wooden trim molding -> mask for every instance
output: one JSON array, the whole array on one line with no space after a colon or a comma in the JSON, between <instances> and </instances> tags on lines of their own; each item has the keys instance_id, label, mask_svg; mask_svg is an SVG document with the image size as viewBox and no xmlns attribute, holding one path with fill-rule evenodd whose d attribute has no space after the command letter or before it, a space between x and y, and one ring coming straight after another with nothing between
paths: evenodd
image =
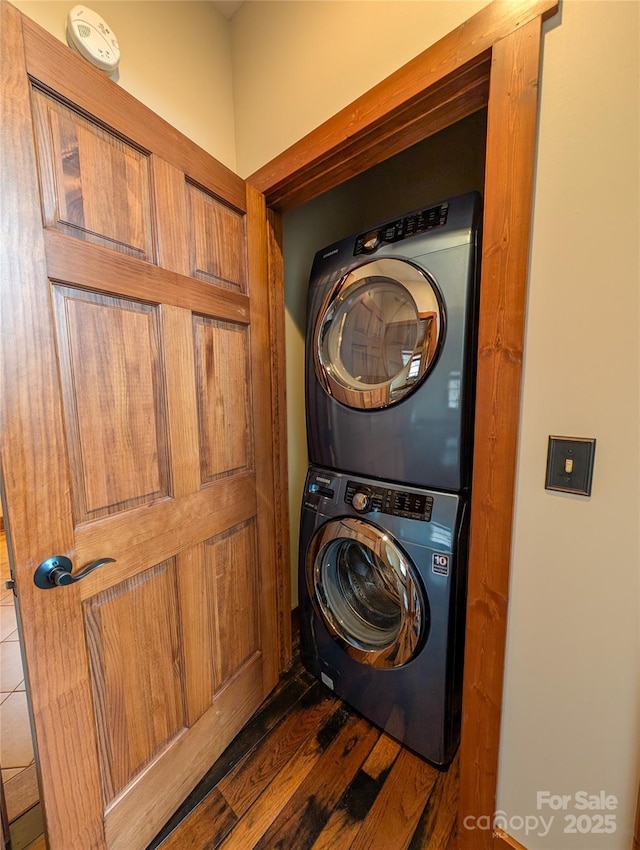
<instances>
[{"instance_id":1,"label":"wooden trim molding","mask_svg":"<svg viewBox=\"0 0 640 850\"><path fill-rule=\"evenodd\" d=\"M557 10L560 0L495 0L476 14L254 173L247 179L265 194L269 207L282 211L294 207L337 185L479 109L487 103L490 72L490 55L493 45L533 20L550 18Z\"/></svg>"},{"instance_id":2,"label":"wooden trim molding","mask_svg":"<svg viewBox=\"0 0 640 850\"><path fill-rule=\"evenodd\" d=\"M520 393L537 114L538 71L541 33L541 19L535 19L495 45L492 58L492 73L488 115L483 248L480 294L477 379L471 519L461 758L465 771L472 765L480 765L475 782L461 781L459 811L460 820L495 810L507 618L515 477L520 409ZM481 846L475 837L473 848Z\"/></svg>"},{"instance_id":3,"label":"wooden trim molding","mask_svg":"<svg viewBox=\"0 0 640 850\"><path fill-rule=\"evenodd\" d=\"M517 443L536 128L541 21L557 12L557 0L495 1L248 178L265 194L273 215L307 201L483 106L488 106L487 148L475 438L476 454L473 486L463 710L457 850L488 850L495 847L492 831L464 830L464 817L492 816L495 810ZM284 374L284 348L280 347L282 359L276 370Z\"/></svg>"},{"instance_id":4,"label":"wooden trim molding","mask_svg":"<svg viewBox=\"0 0 640 850\"><path fill-rule=\"evenodd\" d=\"M290 532L289 514L287 436L286 372L283 367L285 360L285 315L284 292L284 267L282 251L282 217L271 210L267 210L267 244L269 273L269 303L272 395L273 445L275 480L275 516L276 560L279 567L277 580L278 635L281 671L290 664L292 653L291 588L287 569L290 561L289 550Z\"/></svg>"},{"instance_id":5,"label":"wooden trim molding","mask_svg":"<svg viewBox=\"0 0 640 850\"><path fill-rule=\"evenodd\" d=\"M490 63L486 52L471 60L419 94L409 96L408 101L399 104L382 118L377 116L377 111L354 105L353 112L344 110L324 125L327 134L318 140L311 134L280 156L285 165L290 159L297 161L300 157L299 146L309 145L305 165L291 185L283 180L273 185L266 183L272 176L259 170L248 180L264 190L267 201L272 208L281 211L294 207L332 188L485 106L487 101ZM392 104L397 98L385 82L362 97L374 107L384 104ZM358 130L354 129L365 112L370 112L371 120ZM350 125L349 136L340 142L340 127ZM383 87L372 101L368 95ZM323 152L320 146L325 142L332 147ZM282 172L275 169L274 177Z\"/></svg>"},{"instance_id":6,"label":"wooden trim molding","mask_svg":"<svg viewBox=\"0 0 640 850\"><path fill-rule=\"evenodd\" d=\"M527 850L527 848L511 836L498 827L496 827L494 831L494 837L493 846L494 850Z\"/></svg>"}]
</instances>

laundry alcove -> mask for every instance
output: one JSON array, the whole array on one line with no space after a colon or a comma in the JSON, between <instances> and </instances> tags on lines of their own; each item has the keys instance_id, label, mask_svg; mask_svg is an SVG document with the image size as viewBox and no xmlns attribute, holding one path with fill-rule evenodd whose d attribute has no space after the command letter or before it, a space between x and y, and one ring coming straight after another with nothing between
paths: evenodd
<instances>
[{"instance_id":1,"label":"laundry alcove","mask_svg":"<svg viewBox=\"0 0 640 850\"><path fill-rule=\"evenodd\" d=\"M486 132L486 109L482 109L313 199L284 213L283 224L284 289L287 320L286 352L288 396L287 400L289 481L290 499L292 604L295 605L297 576L297 528L300 496L306 471L304 388L301 367L304 357L304 341L306 326L306 297L311 265L315 252L348 234L365 230L377 222L397 217L412 209L417 209L475 189L483 194Z\"/></svg>"},{"instance_id":2,"label":"laundry alcove","mask_svg":"<svg viewBox=\"0 0 640 850\"><path fill-rule=\"evenodd\" d=\"M470 832L463 829L465 817L492 816L495 810L506 631L517 442L537 118L542 22L557 12L558 2L540 2L492 3L248 178L265 195L269 207L272 353L272 377L280 411L286 410L284 309L285 297L283 214L313 199L487 107L482 263L469 570L457 847L478 849L509 846L490 830ZM290 641L288 580L281 575L279 600L281 653L286 658ZM280 416L274 451L281 482L286 481L286 417ZM280 553L288 551L288 499L283 487L277 523Z\"/></svg>"}]
</instances>

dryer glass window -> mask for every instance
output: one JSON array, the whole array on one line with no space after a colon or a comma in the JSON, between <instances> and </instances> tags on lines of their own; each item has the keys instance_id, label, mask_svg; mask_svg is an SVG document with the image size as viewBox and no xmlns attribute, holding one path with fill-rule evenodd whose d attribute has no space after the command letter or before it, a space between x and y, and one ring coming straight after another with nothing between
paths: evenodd
<instances>
[{"instance_id":1,"label":"dryer glass window","mask_svg":"<svg viewBox=\"0 0 640 850\"><path fill-rule=\"evenodd\" d=\"M344 518L326 524L317 534L311 546L308 565L309 586L316 604L334 636L348 652L359 660L380 667L395 667L406 663L414 654L426 628L427 607L421 593L412 564L388 535L364 521L353 518Z\"/></svg>"},{"instance_id":2,"label":"dryer glass window","mask_svg":"<svg viewBox=\"0 0 640 850\"><path fill-rule=\"evenodd\" d=\"M341 403L361 409L379 409L399 401L419 385L434 365L441 343L444 327L443 314L435 282L422 270L406 261L384 258L360 265L344 277L331 295L321 311L317 330L316 371L325 389Z\"/></svg>"}]
</instances>

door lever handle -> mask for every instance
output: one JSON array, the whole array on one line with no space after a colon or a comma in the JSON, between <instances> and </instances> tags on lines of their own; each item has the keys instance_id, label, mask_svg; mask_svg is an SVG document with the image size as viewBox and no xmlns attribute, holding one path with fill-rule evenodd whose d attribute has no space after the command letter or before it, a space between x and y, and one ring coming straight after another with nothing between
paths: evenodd
<instances>
[{"instance_id":1,"label":"door lever handle","mask_svg":"<svg viewBox=\"0 0 640 850\"><path fill-rule=\"evenodd\" d=\"M112 558L101 558L90 563L76 575L72 575L72 562L67 556L52 556L41 563L36 569L34 575L34 584L41 589L50 589L57 586L69 585L77 582L84 578L90 573L108 563L116 561Z\"/></svg>"}]
</instances>

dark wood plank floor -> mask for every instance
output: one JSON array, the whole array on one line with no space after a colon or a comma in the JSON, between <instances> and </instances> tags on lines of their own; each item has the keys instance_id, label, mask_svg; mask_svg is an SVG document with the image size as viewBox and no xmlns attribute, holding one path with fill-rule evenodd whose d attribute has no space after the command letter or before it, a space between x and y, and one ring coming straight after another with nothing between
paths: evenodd
<instances>
[{"instance_id":1,"label":"dark wood plank floor","mask_svg":"<svg viewBox=\"0 0 640 850\"><path fill-rule=\"evenodd\" d=\"M279 686L234 740L147 850L251 850L418 850L445 850L452 835L457 804L458 776L457 757L447 772L439 771L386 735L336 698L303 669L298 659L281 679Z\"/></svg>"}]
</instances>

